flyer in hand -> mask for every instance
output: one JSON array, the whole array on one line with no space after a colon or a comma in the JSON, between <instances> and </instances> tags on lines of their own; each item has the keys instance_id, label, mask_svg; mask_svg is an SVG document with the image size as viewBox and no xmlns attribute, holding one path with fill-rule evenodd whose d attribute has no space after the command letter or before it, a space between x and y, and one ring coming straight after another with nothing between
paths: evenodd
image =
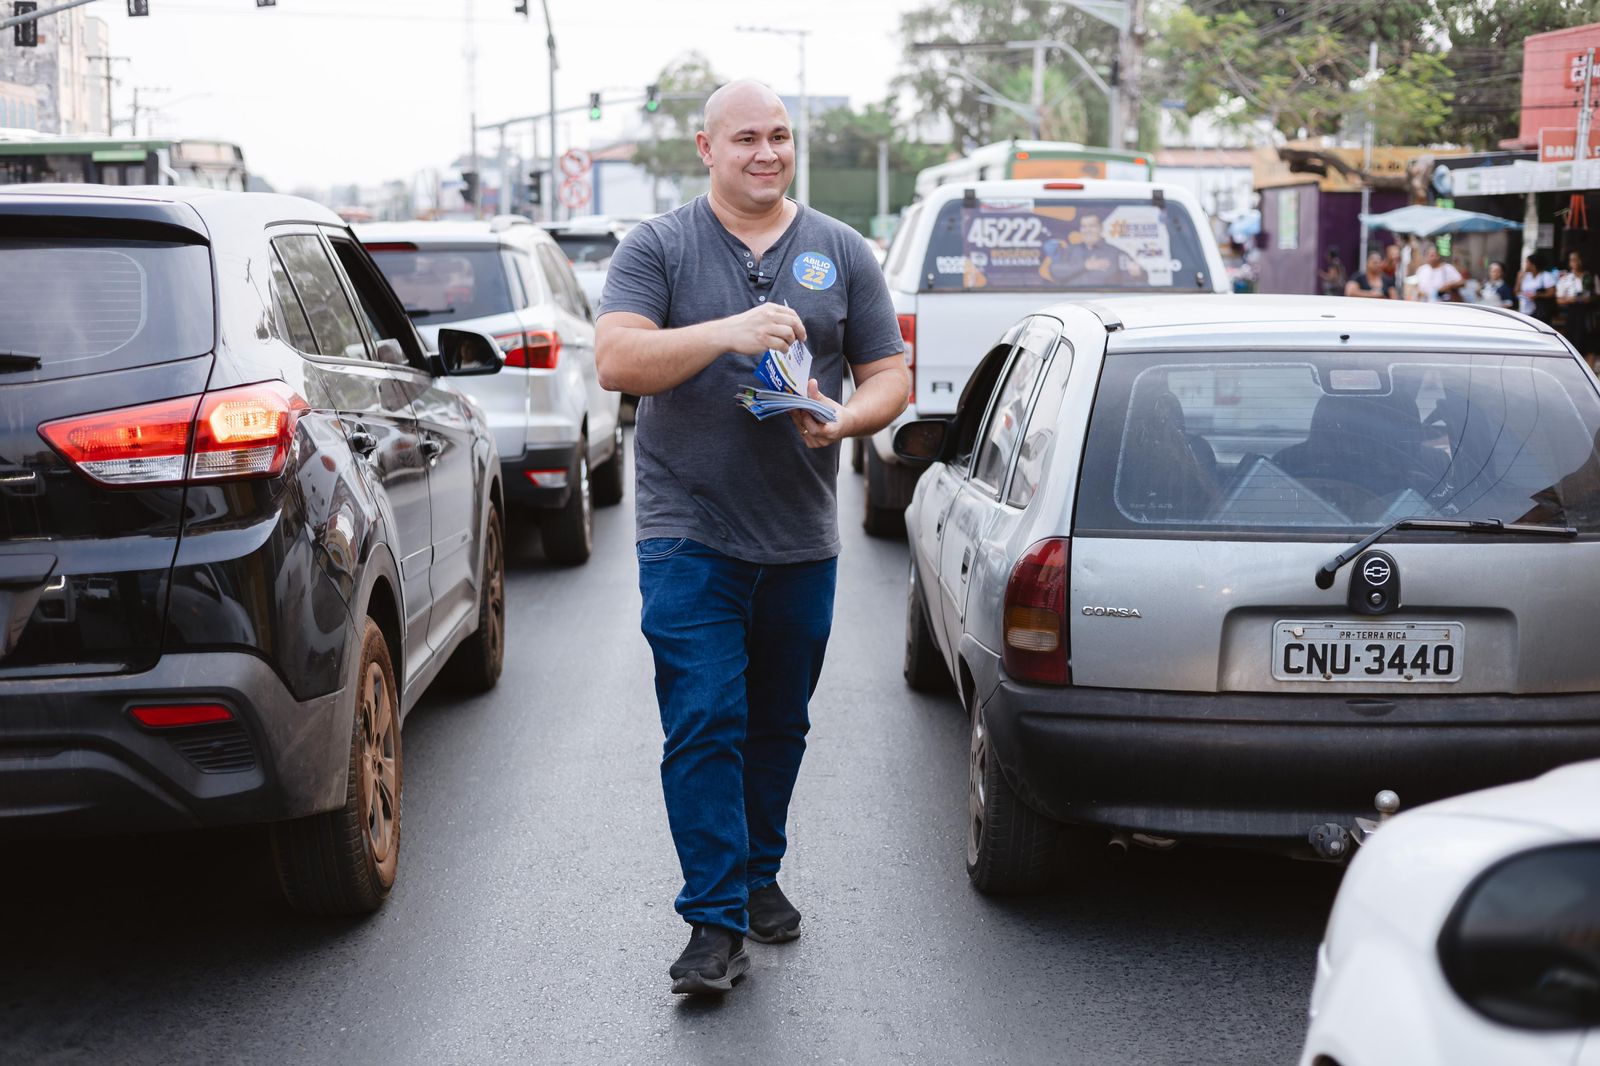
<instances>
[{"instance_id":1,"label":"flyer in hand","mask_svg":"<svg viewBox=\"0 0 1600 1066\"><path fill-rule=\"evenodd\" d=\"M836 422L838 417L835 408L806 396L812 360L812 356L804 342L796 340L785 353L770 348L757 366L756 377L764 387L747 387L735 396L736 401L761 420L793 410L806 411L822 422Z\"/></svg>"}]
</instances>

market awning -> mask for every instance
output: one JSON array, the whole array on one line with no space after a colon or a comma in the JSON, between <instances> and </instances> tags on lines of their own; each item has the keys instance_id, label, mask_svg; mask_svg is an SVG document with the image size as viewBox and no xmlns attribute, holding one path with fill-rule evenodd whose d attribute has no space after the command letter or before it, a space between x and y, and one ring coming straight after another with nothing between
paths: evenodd
<instances>
[{"instance_id":1,"label":"market awning","mask_svg":"<svg viewBox=\"0 0 1600 1066\"><path fill-rule=\"evenodd\" d=\"M1413 205L1378 214L1362 214L1359 218L1371 228L1387 230L1391 232L1429 238L1444 234L1481 233L1522 228L1522 223L1476 212L1425 205Z\"/></svg>"}]
</instances>

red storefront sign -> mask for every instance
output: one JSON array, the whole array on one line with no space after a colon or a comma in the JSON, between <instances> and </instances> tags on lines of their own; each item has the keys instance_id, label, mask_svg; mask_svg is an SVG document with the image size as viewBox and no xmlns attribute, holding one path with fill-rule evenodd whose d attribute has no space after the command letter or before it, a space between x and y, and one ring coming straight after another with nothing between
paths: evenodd
<instances>
[{"instance_id":1,"label":"red storefront sign","mask_svg":"<svg viewBox=\"0 0 1600 1066\"><path fill-rule=\"evenodd\" d=\"M1576 150L1576 136L1577 132L1575 128L1556 128L1544 127L1539 132L1539 163L1558 163L1574 161ZM1588 149L1588 158L1600 158L1600 122L1591 131Z\"/></svg>"},{"instance_id":2,"label":"red storefront sign","mask_svg":"<svg viewBox=\"0 0 1600 1066\"><path fill-rule=\"evenodd\" d=\"M1523 43L1524 64L1522 80L1520 133L1515 142L1508 142L1503 147L1537 148L1541 143L1540 130L1569 131L1576 127L1586 73L1594 80L1594 104L1600 107L1600 62L1596 62L1594 71L1589 69L1588 57L1591 47L1600 57L1600 23L1528 36ZM1570 146L1563 161L1571 161L1570 147L1573 138L1569 132L1565 143ZM1550 160L1541 150L1541 159ZM1599 134L1591 140L1600 141Z\"/></svg>"}]
</instances>

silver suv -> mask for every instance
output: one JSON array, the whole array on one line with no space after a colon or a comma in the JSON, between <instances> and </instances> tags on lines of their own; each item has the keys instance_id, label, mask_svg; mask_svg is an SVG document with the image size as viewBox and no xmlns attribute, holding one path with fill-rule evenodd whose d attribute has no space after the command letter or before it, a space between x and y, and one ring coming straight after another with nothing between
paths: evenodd
<instances>
[{"instance_id":1,"label":"silver suv","mask_svg":"<svg viewBox=\"0 0 1600 1066\"><path fill-rule=\"evenodd\" d=\"M992 892L1041 887L1058 858L1081 864L1098 851L1195 839L1256 843L1327 859L1347 858L1381 790L1394 790L1406 805L1535 775L1564 762L1600 755L1600 660L1593 649L1600 588L1600 395L1595 378L1560 336L1531 318L1483 307L1291 297L1170 297L1055 305L1020 321L988 353L966 386L953 420L914 421L898 431L896 446L909 460L932 460L905 515L911 541L905 674L915 688L955 684L971 718L969 875Z\"/></svg>"},{"instance_id":2,"label":"silver suv","mask_svg":"<svg viewBox=\"0 0 1600 1066\"><path fill-rule=\"evenodd\" d=\"M506 360L502 373L463 386L485 411L501 460L508 508L536 517L547 555L556 562L583 563L592 551L592 505L618 503L625 489L625 461L618 395L600 388L594 363L594 329L590 307L559 247L541 228L518 216L506 216L483 222L406 222L354 227L425 337L432 343L442 325L493 334Z\"/></svg>"}]
</instances>

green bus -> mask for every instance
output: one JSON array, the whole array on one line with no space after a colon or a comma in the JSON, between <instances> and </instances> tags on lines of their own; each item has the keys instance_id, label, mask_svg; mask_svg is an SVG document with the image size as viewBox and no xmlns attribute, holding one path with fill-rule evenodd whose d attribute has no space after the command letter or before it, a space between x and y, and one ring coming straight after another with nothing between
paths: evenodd
<instances>
[{"instance_id":1,"label":"green bus","mask_svg":"<svg viewBox=\"0 0 1600 1066\"><path fill-rule=\"evenodd\" d=\"M11 132L0 138L0 184L67 183L93 183L113 185L179 185L243 191L249 179L240 147L223 141L161 138L95 138Z\"/></svg>"},{"instance_id":2,"label":"green bus","mask_svg":"<svg viewBox=\"0 0 1600 1066\"><path fill-rule=\"evenodd\" d=\"M1092 178L1131 181L1149 181L1153 179L1154 159L1152 155L1137 151L1091 147L1069 142L1013 140L985 145L958 159L924 169L917 175L914 191L915 199L923 199L937 186L957 182L1034 178Z\"/></svg>"}]
</instances>

